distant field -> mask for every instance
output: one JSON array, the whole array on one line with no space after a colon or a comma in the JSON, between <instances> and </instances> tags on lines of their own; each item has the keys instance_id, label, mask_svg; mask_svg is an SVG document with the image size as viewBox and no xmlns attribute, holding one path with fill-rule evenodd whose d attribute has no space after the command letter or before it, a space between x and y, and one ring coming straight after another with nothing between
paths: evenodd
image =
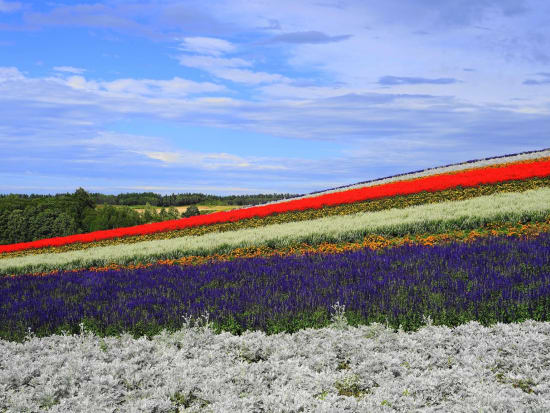
<instances>
[{"instance_id":1,"label":"distant field","mask_svg":"<svg viewBox=\"0 0 550 413\"><path fill-rule=\"evenodd\" d=\"M199 211L223 211L236 209L242 207L237 205L197 205ZM138 213L143 213L145 209L145 205L138 205L134 206L130 206L130 208L135 209ZM175 208L181 213L187 210L188 206L179 206ZM163 207L155 207L156 211L159 212ZM103 207L103 205L99 205L98 207ZM165 207L166 209L169 207Z\"/></svg>"}]
</instances>

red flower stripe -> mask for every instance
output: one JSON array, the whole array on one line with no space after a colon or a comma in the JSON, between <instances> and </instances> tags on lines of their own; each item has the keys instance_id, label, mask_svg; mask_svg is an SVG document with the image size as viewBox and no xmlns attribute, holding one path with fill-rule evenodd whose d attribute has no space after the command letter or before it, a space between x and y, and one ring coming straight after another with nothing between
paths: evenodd
<instances>
[{"instance_id":1,"label":"red flower stripe","mask_svg":"<svg viewBox=\"0 0 550 413\"><path fill-rule=\"evenodd\" d=\"M538 160L539 161L513 163L497 167L493 166L424 177L411 180L393 182L375 186L366 187L284 202L230 211L224 211L182 219L109 230L97 231L89 233L0 246L0 253L52 246L59 246L78 242L83 243L127 236L169 231L190 227L225 222L231 222L254 217L262 217L276 213L282 213L295 210L318 209L324 207L398 195L405 195L425 191L434 192L458 186L466 187L512 180L518 180L536 177L550 176L550 159Z\"/></svg>"}]
</instances>

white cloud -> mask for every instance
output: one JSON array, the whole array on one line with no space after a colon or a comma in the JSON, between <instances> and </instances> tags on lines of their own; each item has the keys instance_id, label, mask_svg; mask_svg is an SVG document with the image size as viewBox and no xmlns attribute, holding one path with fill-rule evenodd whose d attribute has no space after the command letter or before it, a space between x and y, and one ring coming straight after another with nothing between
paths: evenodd
<instances>
[{"instance_id":1,"label":"white cloud","mask_svg":"<svg viewBox=\"0 0 550 413\"><path fill-rule=\"evenodd\" d=\"M277 82L285 82L291 80L282 75L263 72L256 72L242 69L220 68L212 68L210 73L219 78L229 80L233 82L253 85L256 84L272 83Z\"/></svg>"},{"instance_id":2,"label":"white cloud","mask_svg":"<svg viewBox=\"0 0 550 413\"><path fill-rule=\"evenodd\" d=\"M119 79L108 82L97 81L80 76L45 78L24 77L16 68L2 68L3 77L17 80L0 84L0 153L18 154L29 162L29 150L39 151L50 164L83 165L93 161L107 172L132 167L150 171L163 171L174 176L188 169L211 176L213 182L220 179L222 170L229 183L238 179L272 182L278 190L299 191L323 189L333 180L341 184L378 177L365 175L379 165L399 164L407 170L472 158L482 151L488 157L497 145L501 153L540 148L547 140L544 131L549 129L548 114L522 114L520 104L491 110L489 106L467 104L459 99L367 92L355 93L349 88L320 88L315 95L307 96L308 87L284 91L291 97L284 99L265 95L263 100L250 101L222 96L191 96L189 91L204 90L205 84L177 78L166 80L144 79ZM331 141L347 147L372 149L383 156L350 160L349 153L335 153L322 161L308 162L308 153L293 153L294 159L261 158L234 153L187 151L160 138L100 132L102 126L126 116L160 120L168 119L186 125L228 128L310 141L312 146L321 141ZM72 152L61 161L54 154L70 147ZM161 176L161 172L143 185L148 185ZM394 148L408 148L403 154ZM415 142L414 147L406 147L407 142ZM521 148L511 147L521 141Z\"/></svg>"},{"instance_id":3,"label":"white cloud","mask_svg":"<svg viewBox=\"0 0 550 413\"><path fill-rule=\"evenodd\" d=\"M239 58L223 58L207 56L195 56L183 55L178 58L181 65L201 69L206 71L217 78L228 80L233 82L253 85L256 84L280 82L286 82L291 80L284 76L276 73L258 72L240 68L252 66L252 63Z\"/></svg>"},{"instance_id":4,"label":"white cloud","mask_svg":"<svg viewBox=\"0 0 550 413\"><path fill-rule=\"evenodd\" d=\"M148 136L143 136L132 134L128 134L106 131L100 131L90 138L82 140L82 143L91 147L104 147L109 146L134 152L140 150L151 150L165 146L167 145L164 140L160 138Z\"/></svg>"},{"instance_id":5,"label":"white cloud","mask_svg":"<svg viewBox=\"0 0 550 413\"><path fill-rule=\"evenodd\" d=\"M358 90L353 88L336 86L296 86L286 83L274 83L276 84L265 85L258 88L265 96L272 98L278 98L295 99L297 98L307 100L321 98L326 98L338 96L341 96L348 93L357 92Z\"/></svg>"},{"instance_id":6,"label":"white cloud","mask_svg":"<svg viewBox=\"0 0 550 413\"><path fill-rule=\"evenodd\" d=\"M174 98L187 96L193 94L197 94L211 92L218 92L226 90L224 86L209 82L195 82L177 77L167 80L145 79L133 79L129 78L110 81L98 81L88 80L82 76L72 76L64 80L60 81L73 89L84 90L101 94L119 97L128 97L169 98Z\"/></svg>"},{"instance_id":7,"label":"white cloud","mask_svg":"<svg viewBox=\"0 0 550 413\"><path fill-rule=\"evenodd\" d=\"M360 1L348 1L340 8L328 7L315 0L297 2L293 0L281 0L275 3L234 0L208 6L209 12L218 18L233 22L245 31L255 31L261 39L253 46L258 47L266 32L258 33L258 27L265 26L266 16L279 22L285 33L299 32L312 33L316 31L332 34L351 33L353 37L342 43L286 45L277 49L284 53L285 63L291 65L296 71L321 72L326 80L333 80L356 90L380 91L380 85L375 84L380 77L390 75L408 77L461 79L465 83L444 85L419 85L399 86L397 93L418 93L452 95L474 104L501 103L517 97L536 100L536 105L542 105L546 99L540 93L526 90L524 73L547 70L550 54L547 47L550 31L547 20L550 4L542 0L516 1L512 0L464 1L464 7L458 6L456 2L445 2L435 9L431 0L391 1L368 5ZM263 56L270 58L272 47L261 49ZM477 70L465 75L464 66ZM274 85L271 97L281 94ZM509 8L513 2L518 8ZM415 34L423 31L424 37ZM482 30L481 25L491 30Z\"/></svg>"},{"instance_id":8,"label":"white cloud","mask_svg":"<svg viewBox=\"0 0 550 413\"><path fill-rule=\"evenodd\" d=\"M176 153L168 152L144 152L145 155L152 159L159 160L165 163L180 163L182 160L181 155Z\"/></svg>"},{"instance_id":9,"label":"white cloud","mask_svg":"<svg viewBox=\"0 0 550 413\"><path fill-rule=\"evenodd\" d=\"M199 69L210 70L221 67L227 68L244 67L248 67L252 66L252 63L240 58L224 58L208 56L196 55L183 55L178 58L181 65L188 67L199 68Z\"/></svg>"},{"instance_id":10,"label":"white cloud","mask_svg":"<svg viewBox=\"0 0 550 413\"><path fill-rule=\"evenodd\" d=\"M74 89L87 90L89 91L98 90L98 86L97 82L89 81L88 81L82 76L71 76L66 80L66 84L72 88Z\"/></svg>"},{"instance_id":11,"label":"white cloud","mask_svg":"<svg viewBox=\"0 0 550 413\"><path fill-rule=\"evenodd\" d=\"M161 161L166 166L180 166L196 168L206 170L216 170L221 169L225 170L238 169L261 170L283 170L287 169L285 166L278 164L272 160L262 159L247 159L236 155L225 153L206 153L202 152L177 150L168 152L148 151L136 152L146 156L152 159Z\"/></svg>"},{"instance_id":12,"label":"white cloud","mask_svg":"<svg viewBox=\"0 0 550 413\"><path fill-rule=\"evenodd\" d=\"M0 82L13 81L19 81L24 79L24 75L15 67L0 67Z\"/></svg>"},{"instance_id":13,"label":"white cloud","mask_svg":"<svg viewBox=\"0 0 550 413\"><path fill-rule=\"evenodd\" d=\"M59 72L63 72L77 74L81 74L85 72L86 70L87 69L78 68L70 66L57 66L52 68L54 69L52 70Z\"/></svg>"},{"instance_id":14,"label":"white cloud","mask_svg":"<svg viewBox=\"0 0 550 413\"><path fill-rule=\"evenodd\" d=\"M214 106L214 105L226 107L232 106L234 107L241 106L242 102L238 100L232 98L224 97L197 97L194 101L198 103L202 103L206 104L210 106Z\"/></svg>"},{"instance_id":15,"label":"white cloud","mask_svg":"<svg viewBox=\"0 0 550 413\"><path fill-rule=\"evenodd\" d=\"M259 72L241 68L246 67L252 67L253 63L240 58L220 57L221 55L234 51L235 47L230 43L221 39L198 37L193 38L185 38L180 50L197 53L193 55L186 54L178 57L179 62L183 66L195 68L203 70L218 78L228 80L237 83L252 85L279 82L286 82L290 80L284 76L276 73Z\"/></svg>"},{"instance_id":16,"label":"white cloud","mask_svg":"<svg viewBox=\"0 0 550 413\"><path fill-rule=\"evenodd\" d=\"M297 31L299 32L286 33L280 34L273 37L266 42L271 43L290 43L301 44L299 43L308 44L318 44L336 42L346 40L352 36L350 35L346 35L330 36L324 33L317 31Z\"/></svg>"},{"instance_id":17,"label":"white cloud","mask_svg":"<svg viewBox=\"0 0 550 413\"><path fill-rule=\"evenodd\" d=\"M22 7L22 3L18 2L8 2L4 0L0 0L0 12L3 12L7 13L16 11L21 9Z\"/></svg>"},{"instance_id":18,"label":"white cloud","mask_svg":"<svg viewBox=\"0 0 550 413\"><path fill-rule=\"evenodd\" d=\"M163 171L179 171L189 167L202 171L227 169L231 172L285 166L278 171L299 173L303 183L306 172L315 171L319 189L327 185L316 166L221 153L186 152L160 139L117 134L97 135L100 127L127 116L192 125L236 129L304 140L341 142L354 147L343 154L346 160L356 151L369 162L376 160L402 162L412 156L432 159L430 165L469 158L480 151L515 151L507 148L533 149L549 140L543 135L549 128L549 99L540 88L522 84L526 77L548 70L539 64L545 56L544 41L549 35L544 2L519 17L504 17L499 14L479 22L491 30L456 24L431 28L429 23L448 15L456 6L428 7L433 1L408 2L365 6L359 1L347 2L343 8L320 6L318 1L282 0L276 3L234 0L203 5L219 21L231 22L234 27L209 33L234 33L246 40L239 44L215 37L186 37L177 41L180 65L202 70L217 80L209 82L199 82L177 77L165 79L131 79L127 73L106 81L85 74L82 68L57 65L55 78L26 77L15 67L0 67L0 153L14 153L19 140L19 154L30 148L69 147L72 142L103 155L84 159L108 159L115 169L125 158L129 164L163 166ZM143 32L144 28L130 24L136 6L115 8L82 5L48 15L55 24L106 27L110 13L131 31ZM354 35L344 43L260 45L261 39L281 33L258 32L258 26L265 26L266 16L279 22L271 29L300 34L301 41L324 40L320 33ZM383 76L462 79L465 83L442 85L394 85L390 91L376 82ZM344 162L331 160L322 165L342 184L348 179L339 172ZM364 168L359 160L346 166L360 181ZM243 174L239 176L276 181L281 174ZM418 19L406 11L416 7L422 10ZM0 0L0 10L17 4ZM97 136L84 144L81 136ZM454 20L474 18L468 13ZM27 23L46 25L30 18ZM374 152L370 158L362 149ZM510 59L502 58L504 48ZM185 72L182 67L171 76ZM463 153L448 146L459 146ZM197 29L187 33L206 33ZM464 67L476 69L465 73ZM533 58L538 50L542 57ZM424 30L425 35L412 34Z\"/></svg>"},{"instance_id":19,"label":"white cloud","mask_svg":"<svg viewBox=\"0 0 550 413\"><path fill-rule=\"evenodd\" d=\"M145 136L105 131L100 131L92 138L80 140L81 144L88 148L95 148L94 151L100 150L109 154L124 153L128 156L140 155L153 160L161 162L160 166L187 167L202 170L218 170L222 169L229 170L234 169L241 170L245 169L256 170L283 170L288 169L276 159L256 158L247 158L232 154L221 152L206 152L183 150L174 147L162 138L153 136Z\"/></svg>"},{"instance_id":20,"label":"white cloud","mask_svg":"<svg viewBox=\"0 0 550 413\"><path fill-rule=\"evenodd\" d=\"M180 50L207 55L219 56L226 53L233 52L236 47L226 40L216 38L202 37L186 37L181 44Z\"/></svg>"}]
</instances>

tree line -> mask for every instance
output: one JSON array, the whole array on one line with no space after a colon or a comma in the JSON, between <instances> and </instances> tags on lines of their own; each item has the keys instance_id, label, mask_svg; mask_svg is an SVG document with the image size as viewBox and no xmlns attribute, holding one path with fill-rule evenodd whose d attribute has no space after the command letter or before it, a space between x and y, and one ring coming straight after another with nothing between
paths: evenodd
<instances>
[{"instance_id":1,"label":"tree line","mask_svg":"<svg viewBox=\"0 0 550 413\"><path fill-rule=\"evenodd\" d=\"M237 195L220 196L197 193L185 193L166 195L162 195L150 192L144 192L142 193L124 193L116 195L109 195L98 193L94 193L90 194L91 198L98 204L115 205L126 205L131 206L148 204L159 207L180 206L185 206L197 204L208 205L234 205L239 206L252 205L256 205L296 196L292 194L277 194Z\"/></svg>"},{"instance_id":2,"label":"tree line","mask_svg":"<svg viewBox=\"0 0 550 413\"><path fill-rule=\"evenodd\" d=\"M34 241L39 239L70 235L100 230L111 229L167 220L183 218L200 214L195 203L240 205L251 205L282 198L290 195L257 195L224 197L200 194L175 194L163 196L151 193L122 194L118 195L90 194L81 187L73 193L50 195L22 195L18 194L0 195L0 244ZM146 205L143 213L137 212L128 205ZM175 206L188 206L187 210L180 214ZM158 212L156 207L162 207Z\"/></svg>"}]
</instances>

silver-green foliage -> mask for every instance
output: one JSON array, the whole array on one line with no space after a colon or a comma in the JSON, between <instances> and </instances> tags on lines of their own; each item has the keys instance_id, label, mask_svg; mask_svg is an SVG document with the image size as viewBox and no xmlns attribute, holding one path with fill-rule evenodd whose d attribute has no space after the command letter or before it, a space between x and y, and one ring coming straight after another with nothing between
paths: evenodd
<instances>
[{"instance_id":1,"label":"silver-green foliage","mask_svg":"<svg viewBox=\"0 0 550 413\"><path fill-rule=\"evenodd\" d=\"M487 412L550 411L550 323L528 321L518 324L497 324L487 328L474 321L452 329L428 324L415 332L394 331L380 324L343 328L342 314L335 314L335 326L322 329L309 329L290 334L283 333L268 336L258 331L236 336L227 333L215 334L208 324L191 327L189 322L181 331L136 339L127 334L102 339L84 331L79 335L54 336L43 338L30 337L23 343L0 341L0 412L179 412L295 412L420 411Z\"/></svg>"}]
</instances>

